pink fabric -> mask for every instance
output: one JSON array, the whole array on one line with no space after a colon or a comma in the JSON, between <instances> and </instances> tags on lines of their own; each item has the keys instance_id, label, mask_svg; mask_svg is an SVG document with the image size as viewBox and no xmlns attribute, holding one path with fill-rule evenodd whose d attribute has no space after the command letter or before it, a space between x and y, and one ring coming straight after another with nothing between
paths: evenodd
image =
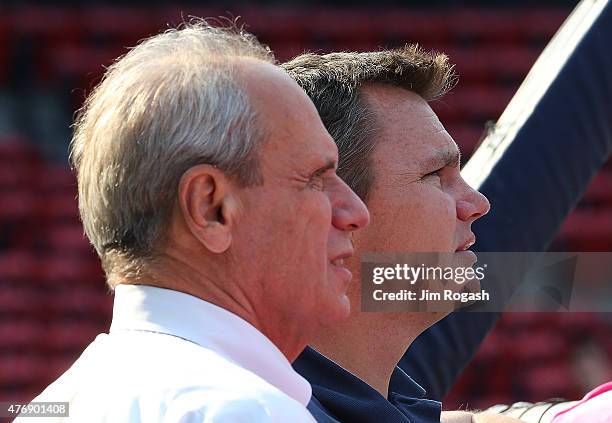
<instances>
[{"instance_id":1,"label":"pink fabric","mask_svg":"<svg viewBox=\"0 0 612 423\"><path fill-rule=\"evenodd\" d=\"M558 413L553 419L551 423L576 423L580 422L591 423L612 423L612 382L608 382L590 391L581 401L567 409Z\"/></svg>"}]
</instances>

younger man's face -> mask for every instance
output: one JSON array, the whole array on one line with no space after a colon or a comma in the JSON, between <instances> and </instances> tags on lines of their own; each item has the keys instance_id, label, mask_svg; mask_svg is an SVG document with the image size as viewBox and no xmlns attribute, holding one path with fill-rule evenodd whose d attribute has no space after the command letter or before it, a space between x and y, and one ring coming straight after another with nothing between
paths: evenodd
<instances>
[{"instance_id":1,"label":"younger man's face","mask_svg":"<svg viewBox=\"0 0 612 423\"><path fill-rule=\"evenodd\" d=\"M488 212L490 206L486 197L469 186L460 175L459 151L454 141L444 128L428 103L415 93L388 85L371 85L362 89L366 100L375 115L379 131L372 157L374 180L368 199L368 206L371 216L371 225L355 237L355 245L357 253L372 252L453 252L465 250L476 241L470 227L473 222ZM457 252L459 261L474 263L475 259L472 252Z\"/></svg>"}]
</instances>

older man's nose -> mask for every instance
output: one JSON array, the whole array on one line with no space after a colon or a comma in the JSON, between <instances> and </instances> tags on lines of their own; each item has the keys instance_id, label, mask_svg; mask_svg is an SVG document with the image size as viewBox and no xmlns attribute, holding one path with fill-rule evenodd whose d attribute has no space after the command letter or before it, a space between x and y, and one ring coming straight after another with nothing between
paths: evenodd
<instances>
[{"instance_id":1,"label":"older man's nose","mask_svg":"<svg viewBox=\"0 0 612 423\"><path fill-rule=\"evenodd\" d=\"M341 185L332 200L332 224L340 230L347 231L353 231L364 228L369 224L369 213L366 206L358 196L342 181Z\"/></svg>"},{"instance_id":2,"label":"older man's nose","mask_svg":"<svg viewBox=\"0 0 612 423\"><path fill-rule=\"evenodd\" d=\"M468 194L462 199L457 202L457 214L459 219L465 221L474 221L488 213L490 209L490 204L487 198L483 194L476 190L469 188Z\"/></svg>"}]
</instances>

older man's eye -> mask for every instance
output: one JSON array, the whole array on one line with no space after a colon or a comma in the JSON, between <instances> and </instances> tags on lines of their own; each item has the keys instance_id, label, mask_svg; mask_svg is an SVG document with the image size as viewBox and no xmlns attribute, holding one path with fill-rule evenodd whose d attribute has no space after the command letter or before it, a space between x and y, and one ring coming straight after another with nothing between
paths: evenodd
<instances>
[{"instance_id":1,"label":"older man's eye","mask_svg":"<svg viewBox=\"0 0 612 423\"><path fill-rule=\"evenodd\" d=\"M439 177L441 176L442 168L435 171L428 173L427 174L423 176L423 178L434 177Z\"/></svg>"},{"instance_id":2,"label":"older man's eye","mask_svg":"<svg viewBox=\"0 0 612 423\"><path fill-rule=\"evenodd\" d=\"M325 189L324 188L324 183L323 176L319 174L312 176L308 183L308 187L312 189L321 190Z\"/></svg>"}]
</instances>

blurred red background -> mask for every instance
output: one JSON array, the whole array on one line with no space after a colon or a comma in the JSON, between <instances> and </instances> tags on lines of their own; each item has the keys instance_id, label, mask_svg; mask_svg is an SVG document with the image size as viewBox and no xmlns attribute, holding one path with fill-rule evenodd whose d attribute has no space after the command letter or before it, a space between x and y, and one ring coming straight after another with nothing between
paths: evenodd
<instances>
[{"instance_id":1,"label":"blurred red background","mask_svg":"<svg viewBox=\"0 0 612 423\"><path fill-rule=\"evenodd\" d=\"M96 334L108 330L113 305L97 257L83 236L76 205L76 181L66 165L71 116L114 58L125 52L126 47L190 16L229 16L225 8L117 7L95 5L75 7L0 7L0 173L0 400L30 400L70 365ZM232 14L272 48L280 62L306 50L320 52L347 50L367 51L412 42L447 53L460 74L459 86L443 99L432 105L468 159L488 122L497 119L550 38L572 10L567 6L417 8L309 7L234 8ZM612 378L612 320L608 315L576 313L511 313L502 318L445 402L445 409L482 407L521 400L534 401L555 397L578 398L590 388ZM608 164L590 186L583 200L565 223L552 248L567 251L612 251L612 163Z\"/></svg>"}]
</instances>

